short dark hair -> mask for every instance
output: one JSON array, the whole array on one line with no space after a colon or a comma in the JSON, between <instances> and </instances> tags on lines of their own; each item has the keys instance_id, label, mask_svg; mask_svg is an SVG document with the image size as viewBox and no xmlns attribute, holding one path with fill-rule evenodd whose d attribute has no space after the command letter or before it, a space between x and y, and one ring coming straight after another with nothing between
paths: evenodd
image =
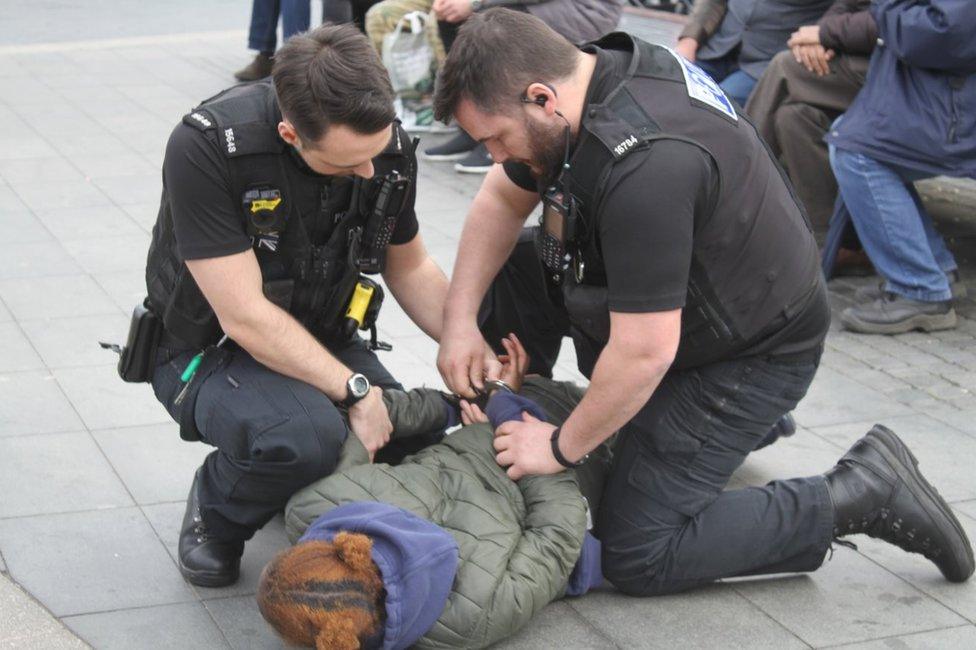
<instances>
[{"instance_id":1,"label":"short dark hair","mask_svg":"<svg viewBox=\"0 0 976 650\"><path fill-rule=\"evenodd\" d=\"M388 74L366 36L351 24L336 25L326 24L308 32L291 37L275 55L272 76L281 111L294 127L299 136L310 146L322 138L332 124L346 125L358 133L371 134L380 131L395 119L394 95Z\"/></svg>"},{"instance_id":2,"label":"short dark hair","mask_svg":"<svg viewBox=\"0 0 976 650\"><path fill-rule=\"evenodd\" d=\"M435 119L446 122L455 112L462 99L470 99L481 111L500 112L506 104L517 102L521 92L533 82L551 83L569 76L576 70L578 59L578 49L538 18L523 12L497 8L475 14L461 27L438 77L434 103Z\"/></svg>"}]
</instances>

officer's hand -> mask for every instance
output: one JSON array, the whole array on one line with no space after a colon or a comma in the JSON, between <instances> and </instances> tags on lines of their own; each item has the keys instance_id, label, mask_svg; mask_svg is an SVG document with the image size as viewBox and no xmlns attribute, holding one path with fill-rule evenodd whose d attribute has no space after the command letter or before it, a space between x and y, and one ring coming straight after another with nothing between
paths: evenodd
<instances>
[{"instance_id":1,"label":"officer's hand","mask_svg":"<svg viewBox=\"0 0 976 650\"><path fill-rule=\"evenodd\" d=\"M486 367L497 359L475 326L446 330L442 333L437 362L438 369L448 388L453 392L465 398L473 399L483 389Z\"/></svg>"},{"instance_id":2,"label":"officer's hand","mask_svg":"<svg viewBox=\"0 0 976 650\"><path fill-rule=\"evenodd\" d=\"M527 413L523 413L523 421L507 421L495 430L494 447L496 451L496 462L503 467L507 467L507 475L513 480L518 480L527 475L541 475L558 473L564 469L552 454L550 438L555 427L538 419Z\"/></svg>"},{"instance_id":3,"label":"officer's hand","mask_svg":"<svg viewBox=\"0 0 976 650\"><path fill-rule=\"evenodd\" d=\"M680 38L675 48L678 54L690 62L694 62L696 59L697 50L700 45L696 39L688 37Z\"/></svg>"},{"instance_id":4,"label":"officer's hand","mask_svg":"<svg viewBox=\"0 0 976 650\"><path fill-rule=\"evenodd\" d=\"M372 462L375 454L389 442L393 427L386 407L382 399L382 389L373 386L367 396L352 406L349 411L350 427L365 447Z\"/></svg>"}]
</instances>

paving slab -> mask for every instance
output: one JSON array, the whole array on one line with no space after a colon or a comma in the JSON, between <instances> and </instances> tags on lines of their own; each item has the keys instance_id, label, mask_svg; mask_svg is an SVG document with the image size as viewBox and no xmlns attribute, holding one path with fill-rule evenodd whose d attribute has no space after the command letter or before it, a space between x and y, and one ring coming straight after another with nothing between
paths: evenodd
<instances>
[{"instance_id":1,"label":"paving slab","mask_svg":"<svg viewBox=\"0 0 976 650\"><path fill-rule=\"evenodd\" d=\"M80 274L7 280L0 280L0 297L17 320L24 320L106 314L114 314L118 309L106 293L90 276Z\"/></svg>"},{"instance_id":2,"label":"paving slab","mask_svg":"<svg viewBox=\"0 0 976 650\"><path fill-rule=\"evenodd\" d=\"M115 206L89 206L71 209L36 210L37 218L50 232L62 242L99 238L123 237L141 235L145 232L122 208Z\"/></svg>"},{"instance_id":3,"label":"paving slab","mask_svg":"<svg viewBox=\"0 0 976 650\"><path fill-rule=\"evenodd\" d=\"M0 375L0 437L83 430L84 424L52 375L46 372L24 372Z\"/></svg>"},{"instance_id":4,"label":"paving slab","mask_svg":"<svg viewBox=\"0 0 976 650\"><path fill-rule=\"evenodd\" d=\"M25 182L11 182L10 186L27 206L33 210L69 209L82 207L111 205L111 199L93 183L83 180L76 180L53 182L39 182L35 180ZM97 140L102 136L94 135L85 137L85 142ZM67 140L59 140L62 146ZM105 148L104 142L99 148ZM85 145L79 144L80 149Z\"/></svg>"},{"instance_id":5,"label":"paving slab","mask_svg":"<svg viewBox=\"0 0 976 650\"><path fill-rule=\"evenodd\" d=\"M798 423L806 427L813 427L850 422L858 422L873 418L881 418L912 413L910 408L887 398L884 394L861 384L829 368L820 368L806 396L800 403L794 414Z\"/></svg>"},{"instance_id":6,"label":"paving slab","mask_svg":"<svg viewBox=\"0 0 976 650\"><path fill-rule=\"evenodd\" d=\"M273 519L250 540L246 544L241 566L241 578L235 585L218 589L211 589L203 587L193 587L199 598L205 600L242 596L253 596L256 592L261 572L266 565L276 554L290 546L284 530L283 518L279 515ZM154 505L142 507L154 530L172 558L175 571L179 531L185 510L185 499L178 502Z\"/></svg>"},{"instance_id":7,"label":"paving slab","mask_svg":"<svg viewBox=\"0 0 976 650\"><path fill-rule=\"evenodd\" d=\"M119 272L133 272L144 268L148 253L150 242L150 235L140 230L132 235L100 237L87 239L68 240L63 242L64 247L81 268L89 274L109 274Z\"/></svg>"},{"instance_id":8,"label":"paving slab","mask_svg":"<svg viewBox=\"0 0 976 650\"><path fill-rule=\"evenodd\" d=\"M115 366L108 365L83 368L71 368L55 369L53 373L64 392L86 425L91 430L162 423L172 420L165 409L156 399L148 385L126 383L120 380Z\"/></svg>"},{"instance_id":9,"label":"paving slab","mask_svg":"<svg viewBox=\"0 0 976 650\"><path fill-rule=\"evenodd\" d=\"M44 369L44 364L32 345L23 332L19 324L12 322L0 323L0 373L6 373L19 371Z\"/></svg>"},{"instance_id":10,"label":"paving slab","mask_svg":"<svg viewBox=\"0 0 976 650\"><path fill-rule=\"evenodd\" d=\"M649 598L631 598L609 590L592 592L583 598L567 601L583 618L601 633L607 636L620 648L640 649L686 647L724 647L734 638L736 646L752 648L804 648L808 647L793 634L737 593L731 585L713 585L689 593Z\"/></svg>"},{"instance_id":11,"label":"paving slab","mask_svg":"<svg viewBox=\"0 0 976 650\"><path fill-rule=\"evenodd\" d=\"M11 576L58 617L113 610L193 601L197 598L179 573L139 508L117 508L108 510L0 520L0 542Z\"/></svg>"},{"instance_id":12,"label":"paving slab","mask_svg":"<svg viewBox=\"0 0 976 650\"><path fill-rule=\"evenodd\" d=\"M828 561L814 574L760 579L735 583L736 591L809 645L817 647L862 641L880 637L904 634L966 624L966 619L858 553L839 546Z\"/></svg>"},{"instance_id":13,"label":"paving slab","mask_svg":"<svg viewBox=\"0 0 976 650\"><path fill-rule=\"evenodd\" d=\"M80 272L81 268L67 252L62 244L56 241L43 241L23 242L15 246L8 248L0 265L0 280L66 275Z\"/></svg>"},{"instance_id":14,"label":"paving slab","mask_svg":"<svg viewBox=\"0 0 976 650\"><path fill-rule=\"evenodd\" d=\"M136 273L128 271L114 273L98 274L92 276L95 281L109 297L112 302L129 318L135 306L142 303L147 294L145 277L144 272Z\"/></svg>"},{"instance_id":15,"label":"paving slab","mask_svg":"<svg viewBox=\"0 0 976 650\"><path fill-rule=\"evenodd\" d=\"M20 516L93 510L132 505L132 498L88 432L75 432L0 438L0 494L5 495L0 504L0 519Z\"/></svg>"},{"instance_id":16,"label":"paving slab","mask_svg":"<svg viewBox=\"0 0 976 650\"><path fill-rule=\"evenodd\" d=\"M63 622L83 639L99 650L127 650L140 647L151 647L161 649L183 650L187 648L204 649L214 649L230 647L221 632L202 604L195 602L135 609L128 609L77 616L64 617Z\"/></svg>"},{"instance_id":17,"label":"paving slab","mask_svg":"<svg viewBox=\"0 0 976 650\"><path fill-rule=\"evenodd\" d=\"M289 647L278 637L270 626L263 619L253 596L220 598L203 601L203 605L207 608L226 639L234 650L284 650Z\"/></svg>"},{"instance_id":18,"label":"paving slab","mask_svg":"<svg viewBox=\"0 0 976 650\"><path fill-rule=\"evenodd\" d=\"M851 538L858 546L859 552L891 572L897 575L948 608L964 617L971 622L976 623L976 591L970 583L957 584L948 582L931 562L920 555L907 553L898 548L884 542L863 536L857 536ZM956 514L970 539L976 539L976 519L966 515L961 510L956 509Z\"/></svg>"},{"instance_id":19,"label":"paving slab","mask_svg":"<svg viewBox=\"0 0 976 650\"><path fill-rule=\"evenodd\" d=\"M117 312L113 314L31 320L20 321L20 325L32 345L48 368L85 367L99 365L115 365L118 361L118 356L100 346L99 341L113 342L124 341L128 331L129 321L123 314Z\"/></svg>"},{"instance_id":20,"label":"paving slab","mask_svg":"<svg viewBox=\"0 0 976 650\"><path fill-rule=\"evenodd\" d=\"M964 650L976 647L976 627L969 625L908 635L891 637L855 644L837 646L846 650Z\"/></svg>"},{"instance_id":21,"label":"paving slab","mask_svg":"<svg viewBox=\"0 0 976 650\"><path fill-rule=\"evenodd\" d=\"M80 650L90 647L69 631L38 603L6 576L0 575L0 619L0 649L44 648L46 650Z\"/></svg>"},{"instance_id":22,"label":"paving slab","mask_svg":"<svg viewBox=\"0 0 976 650\"><path fill-rule=\"evenodd\" d=\"M212 448L202 444L183 441L179 436L178 425L171 422L164 424L93 431L92 436L136 502L141 505L178 501L186 498L195 471Z\"/></svg>"},{"instance_id":23,"label":"paving slab","mask_svg":"<svg viewBox=\"0 0 976 650\"><path fill-rule=\"evenodd\" d=\"M18 207L10 208L5 207L3 212L0 216L0 224L8 234L8 244L18 245L28 243L52 241L52 236L41 221L27 209Z\"/></svg>"},{"instance_id":24,"label":"paving slab","mask_svg":"<svg viewBox=\"0 0 976 650\"><path fill-rule=\"evenodd\" d=\"M625 647L619 645L581 616L572 606L572 601L559 601L549 605L536 615L525 627L510 638L491 647L497 650L536 650L540 648L571 648L575 650L601 650Z\"/></svg>"},{"instance_id":25,"label":"paving slab","mask_svg":"<svg viewBox=\"0 0 976 650\"><path fill-rule=\"evenodd\" d=\"M973 464L972 460L976 455L976 439L926 414L914 414L902 416L880 418L876 420L896 433L918 458L921 471L949 502L976 498L976 474L972 470ZM856 423L812 428L816 434L846 449L871 429L874 422L867 421Z\"/></svg>"},{"instance_id":26,"label":"paving slab","mask_svg":"<svg viewBox=\"0 0 976 650\"><path fill-rule=\"evenodd\" d=\"M772 479L785 479L818 475L834 466L846 449L832 442L825 440L809 430L800 428L793 436L781 439L772 445L749 455L733 476L731 486L763 485Z\"/></svg>"}]
</instances>

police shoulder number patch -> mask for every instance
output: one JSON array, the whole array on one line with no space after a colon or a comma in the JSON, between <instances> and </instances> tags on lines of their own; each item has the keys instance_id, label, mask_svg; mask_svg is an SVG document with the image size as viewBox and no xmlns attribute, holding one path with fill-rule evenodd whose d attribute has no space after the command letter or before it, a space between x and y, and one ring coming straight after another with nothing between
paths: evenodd
<instances>
[{"instance_id":1,"label":"police shoulder number patch","mask_svg":"<svg viewBox=\"0 0 976 650\"><path fill-rule=\"evenodd\" d=\"M736 111L732 103L714 80L700 68L687 60L679 54L669 48L667 50L675 57L681 68L689 97L702 103L718 111L732 120L738 122L738 117Z\"/></svg>"}]
</instances>

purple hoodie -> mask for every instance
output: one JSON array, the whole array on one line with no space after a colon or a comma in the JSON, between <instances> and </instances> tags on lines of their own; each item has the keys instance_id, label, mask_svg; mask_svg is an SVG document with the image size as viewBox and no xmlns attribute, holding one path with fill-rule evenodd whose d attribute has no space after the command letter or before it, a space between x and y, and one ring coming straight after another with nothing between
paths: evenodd
<instances>
[{"instance_id":1,"label":"purple hoodie","mask_svg":"<svg viewBox=\"0 0 976 650\"><path fill-rule=\"evenodd\" d=\"M403 509L379 502L356 502L340 506L320 516L309 528L297 543L314 540L330 541L340 532L362 533L373 539L372 558L379 568L386 592L385 604L386 618L381 647L385 650L398 650L410 647L431 628L442 612L449 596L457 569L459 555L456 540L442 528Z\"/></svg>"}]
</instances>

